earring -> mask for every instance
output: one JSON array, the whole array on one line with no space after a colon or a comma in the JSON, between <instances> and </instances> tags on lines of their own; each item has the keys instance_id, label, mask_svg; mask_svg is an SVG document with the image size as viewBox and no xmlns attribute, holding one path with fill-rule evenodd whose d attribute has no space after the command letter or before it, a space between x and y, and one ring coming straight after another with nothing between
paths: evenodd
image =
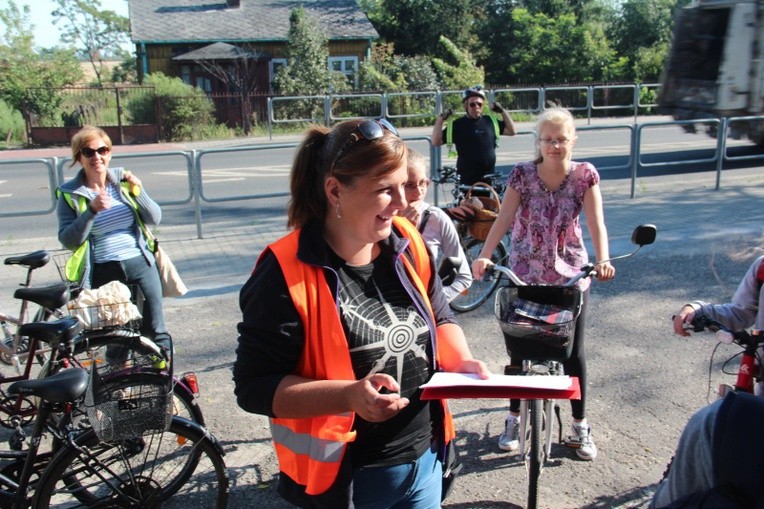
<instances>
[{"instance_id":1,"label":"earring","mask_svg":"<svg viewBox=\"0 0 764 509\"><path fill-rule=\"evenodd\" d=\"M340 204L338 200L336 203L335 210L336 208L336 216L338 219L342 219L341 209L340 208Z\"/></svg>"}]
</instances>

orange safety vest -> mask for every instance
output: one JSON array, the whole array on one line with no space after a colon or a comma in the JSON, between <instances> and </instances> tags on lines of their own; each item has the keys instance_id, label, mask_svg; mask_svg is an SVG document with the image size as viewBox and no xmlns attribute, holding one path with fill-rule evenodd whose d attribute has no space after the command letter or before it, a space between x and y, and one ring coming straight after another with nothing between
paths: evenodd
<instances>
[{"instance_id":1,"label":"orange safety vest","mask_svg":"<svg viewBox=\"0 0 764 509\"><path fill-rule=\"evenodd\" d=\"M333 293L326 280L323 268L303 263L297 257L300 228L268 246L276 257L284 274L291 297L303 324L305 336L302 355L295 374L311 379L356 380L351 361L349 348ZM327 415L301 419L283 418L270 418L270 426L280 470L305 489L307 495L318 495L328 490L335 481L348 443L354 441L356 433L352 428L355 415L350 412L336 415ZM413 225L405 218L394 218L394 224L410 242L408 248L413 256L414 266L405 255L401 257L411 279L424 299L432 317L432 311L427 291L432 276L427 248ZM446 402L443 400L445 440L447 444L455 435L453 420Z\"/></svg>"}]
</instances>

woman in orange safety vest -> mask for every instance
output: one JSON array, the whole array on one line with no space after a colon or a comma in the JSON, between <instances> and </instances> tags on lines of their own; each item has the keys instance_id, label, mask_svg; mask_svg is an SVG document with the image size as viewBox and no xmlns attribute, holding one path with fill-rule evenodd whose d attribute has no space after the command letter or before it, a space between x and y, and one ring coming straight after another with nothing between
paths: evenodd
<instances>
[{"instance_id":1,"label":"woman in orange safety vest","mask_svg":"<svg viewBox=\"0 0 764 509\"><path fill-rule=\"evenodd\" d=\"M388 121L356 119L342 122L331 128L312 126L297 151L290 178L291 196L288 209L288 224L293 231L264 249L240 295L242 314L234 373L236 400L244 410L269 416L280 473L279 493L299 507L363 508L400 506L420 509L440 507L444 451L454 436L453 422L445 402L421 400L421 386L437 371L472 372L484 378L489 374L484 362L473 359L463 333L448 306L424 243L416 229L396 213L406 206L404 187L407 180L407 148Z\"/></svg>"}]
</instances>

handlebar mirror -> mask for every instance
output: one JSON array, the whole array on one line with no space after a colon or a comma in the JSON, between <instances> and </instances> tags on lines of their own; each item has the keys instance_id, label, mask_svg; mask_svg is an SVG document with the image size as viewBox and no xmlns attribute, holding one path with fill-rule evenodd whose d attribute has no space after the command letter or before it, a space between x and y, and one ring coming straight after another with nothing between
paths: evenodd
<instances>
[{"instance_id":1,"label":"handlebar mirror","mask_svg":"<svg viewBox=\"0 0 764 509\"><path fill-rule=\"evenodd\" d=\"M640 246L648 245L654 243L657 233L657 229L655 225L649 224L644 224L636 227L632 234L631 242Z\"/></svg>"}]
</instances>

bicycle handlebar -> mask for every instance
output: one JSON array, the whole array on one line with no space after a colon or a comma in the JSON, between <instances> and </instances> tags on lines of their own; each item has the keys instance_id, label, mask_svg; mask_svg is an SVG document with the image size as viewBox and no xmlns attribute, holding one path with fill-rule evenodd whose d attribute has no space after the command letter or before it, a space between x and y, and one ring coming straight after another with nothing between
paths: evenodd
<instances>
[{"instance_id":1,"label":"bicycle handlebar","mask_svg":"<svg viewBox=\"0 0 764 509\"><path fill-rule=\"evenodd\" d=\"M718 321L704 316L695 316L687 328L693 330L693 332L701 332L705 330L716 333L720 341L728 344L733 342L743 347L757 348L764 343L764 335L753 335L745 330L733 330L727 327ZM720 332L728 335L729 340L725 341L725 337L719 337Z\"/></svg>"},{"instance_id":2,"label":"bicycle handlebar","mask_svg":"<svg viewBox=\"0 0 764 509\"><path fill-rule=\"evenodd\" d=\"M486 268L486 273L492 276L495 271L506 277L516 286L526 286L527 284L516 274L509 268L505 266L492 264ZM596 275L595 264L588 263L582 267L581 271L568 281L560 286L568 287L573 286L580 280L593 275Z\"/></svg>"}]
</instances>

